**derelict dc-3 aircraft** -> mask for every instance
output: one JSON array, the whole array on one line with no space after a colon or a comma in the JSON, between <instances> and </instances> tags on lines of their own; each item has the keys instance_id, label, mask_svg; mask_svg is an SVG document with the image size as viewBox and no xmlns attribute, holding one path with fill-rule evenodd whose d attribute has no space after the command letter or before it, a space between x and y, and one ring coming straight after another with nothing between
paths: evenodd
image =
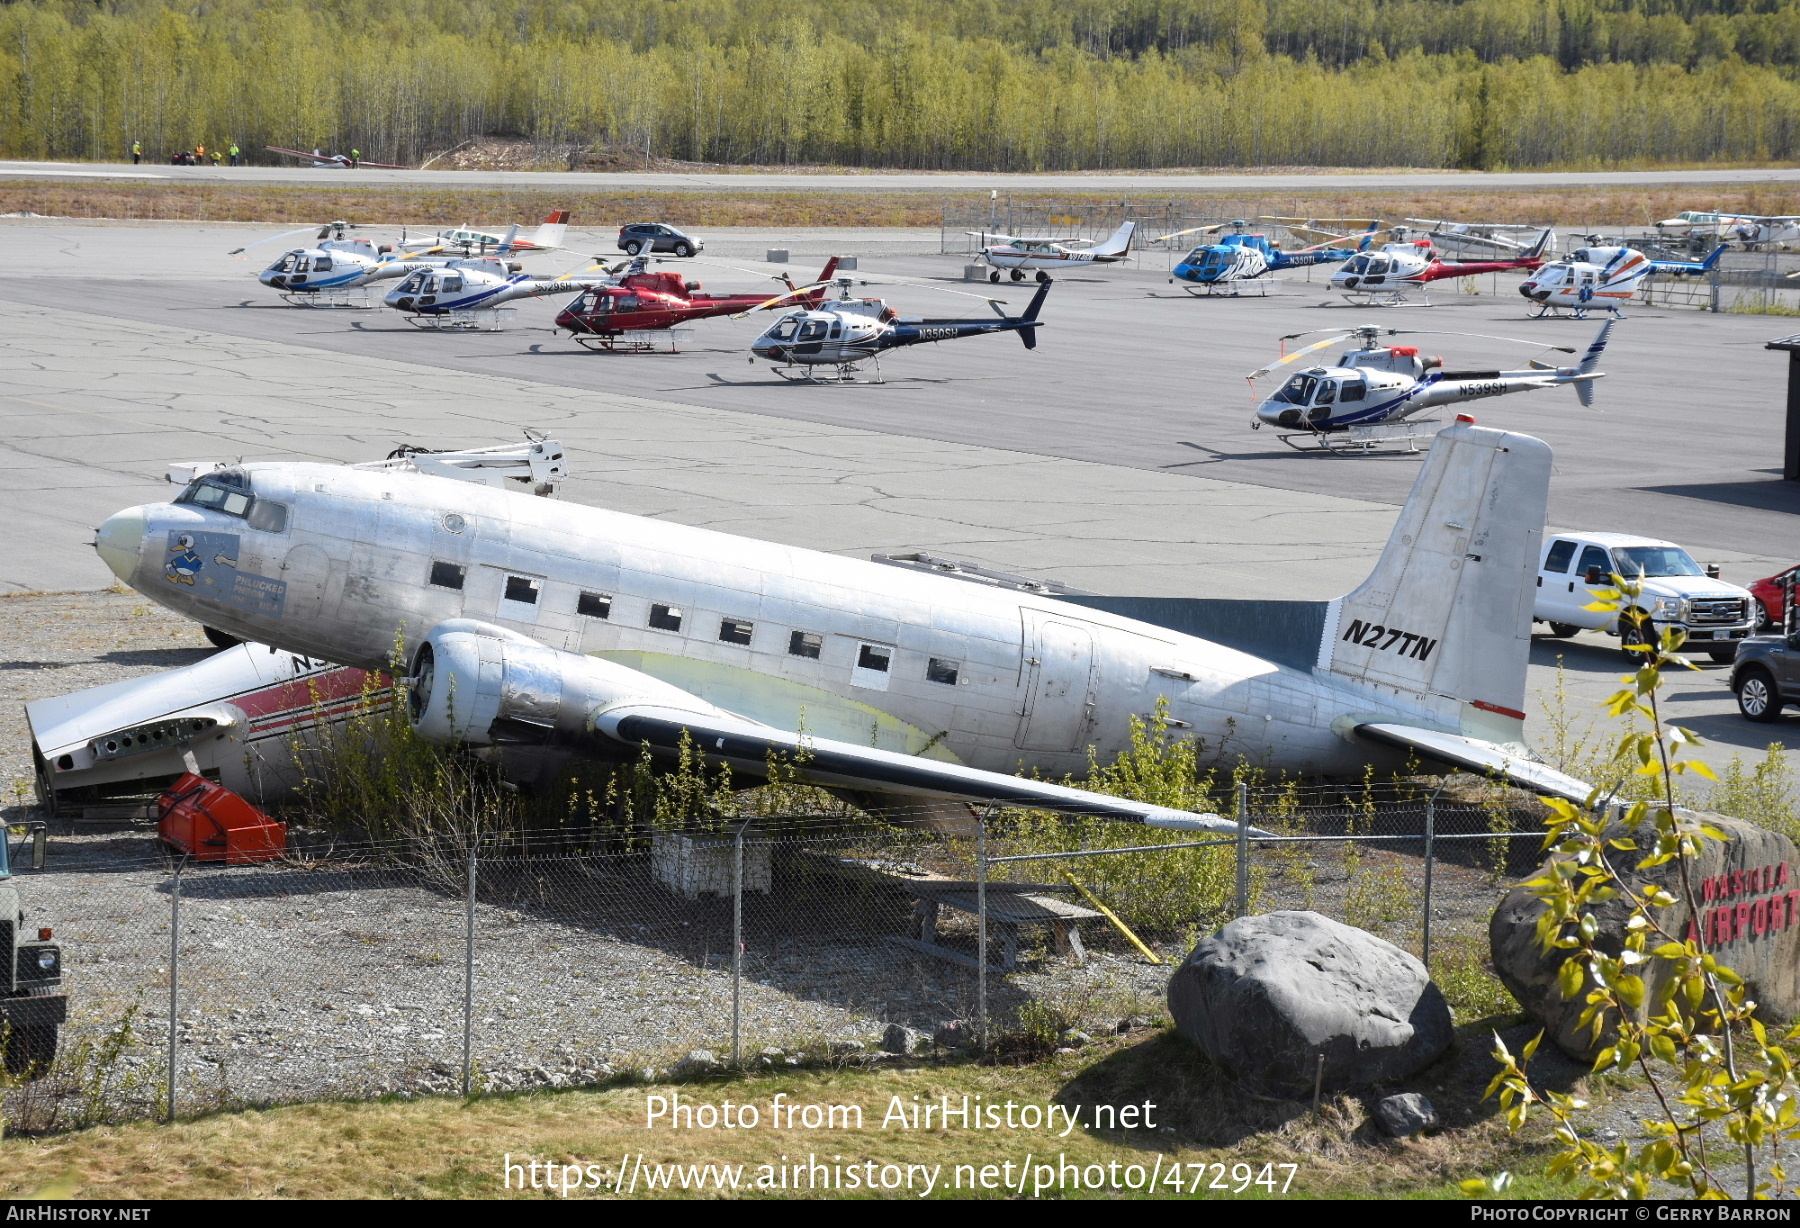
<instances>
[{"instance_id":1,"label":"derelict dc-3 aircraft","mask_svg":"<svg viewBox=\"0 0 1800 1228\"><path fill-rule=\"evenodd\" d=\"M881 812L964 825L974 804L1022 805L1190 830L1236 829L1217 816L1179 812L1043 781L1086 771L1089 746L1106 759L1125 749L1131 715L1156 717L1219 753L1291 773L1359 774L1367 764L1400 769L1409 754L1505 777L1535 790L1584 800L1590 787L1537 762L1522 740L1530 622L1551 463L1545 442L1468 423L1439 433L1377 565L1365 584L1334 602L1159 602L1133 598L1065 598L1015 591L417 473L308 463L252 462L201 474L173 502L126 508L98 527L95 548L118 578L157 603L236 637L365 670L382 670L399 646L409 671L409 715L423 737L493 755L623 757L677 754L687 739L710 760L752 777L766 773L772 754L795 756L804 777ZM178 756L182 738L223 736L171 719L166 754ZM49 779L82 766L78 746L45 765Z\"/></svg>"}]
</instances>

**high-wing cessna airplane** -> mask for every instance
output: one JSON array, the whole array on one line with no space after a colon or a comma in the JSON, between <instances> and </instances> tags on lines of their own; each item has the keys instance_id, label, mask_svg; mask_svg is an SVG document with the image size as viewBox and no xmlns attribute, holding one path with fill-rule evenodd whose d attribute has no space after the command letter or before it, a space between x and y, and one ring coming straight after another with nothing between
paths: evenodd
<instances>
[{"instance_id":1,"label":"high-wing cessna airplane","mask_svg":"<svg viewBox=\"0 0 1800 1228\"><path fill-rule=\"evenodd\" d=\"M400 644L409 670L411 720L427 739L495 751L604 757L675 753L686 737L711 760L756 776L776 753L801 756L804 775L876 809L975 804L1027 805L1177 828L1218 828L1224 821L1047 783L1124 749L1131 715L1157 717L1220 756L1296 773L1360 773L1367 764L1399 768L1407 755L1503 775L1536 790L1585 799L1589 787L1536 761L1522 740L1532 598L1552 456L1543 441L1465 422L1439 433L1374 572L1355 592L1332 602L1217 602L1043 595L1009 590L416 473L277 462L242 464L199 475L174 502L126 508L99 526L95 548L120 579L156 602L234 636L360 669L381 669Z\"/></svg>"},{"instance_id":2,"label":"high-wing cessna airplane","mask_svg":"<svg viewBox=\"0 0 1800 1228\"><path fill-rule=\"evenodd\" d=\"M1074 265L1115 263L1127 258L1136 224L1127 220L1106 240L1096 245L1084 240L1008 236L982 232L965 232L981 240L980 256L991 266L989 281L998 282L1002 270L1008 270L1012 281L1023 281L1025 271L1034 271L1038 282L1048 281L1052 272L1061 272Z\"/></svg>"}]
</instances>

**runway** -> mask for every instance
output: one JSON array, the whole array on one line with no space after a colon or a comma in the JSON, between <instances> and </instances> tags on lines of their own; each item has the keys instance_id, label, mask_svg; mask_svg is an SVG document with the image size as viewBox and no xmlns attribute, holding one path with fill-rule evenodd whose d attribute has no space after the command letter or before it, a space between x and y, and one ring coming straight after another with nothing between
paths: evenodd
<instances>
[{"instance_id":1,"label":"runway","mask_svg":"<svg viewBox=\"0 0 1800 1228\"><path fill-rule=\"evenodd\" d=\"M1302 456L1251 430L1246 372L1276 355L1279 334L1355 324L1496 334L1528 345L1450 336L1417 339L1457 365L1522 364L1544 344L1585 345L1598 323L1527 319L1515 293L1443 296L1443 306L1381 310L1325 306L1322 286L1290 281L1268 299L1192 300L1152 268L1071 275L1051 291L1036 352L1004 336L918 348L884 361L885 384L790 386L746 358L745 345L770 319L701 322L696 351L677 355L589 354L550 330L551 306L526 302L509 332L478 334L420 332L390 312L289 309L253 281L254 264L224 256L264 227L8 221L0 224L0 258L29 274L0 281L1 369L0 511L14 527L0 589L101 588L111 580L87 546L93 524L124 505L167 496L163 464L193 458L376 460L402 441L436 448L506 442L527 425L551 431L569 447L576 475L564 498L848 554L921 550L1118 594L1313 598L1337 596L1366 576L1418 466L1416 456ZM1550 524L1645 533L1679 540L1741 582L1793 561L1800 491L1776 480L1787 362L1761 345L1791 328L1772 318L1635 308L1616 331L1593 411L1560 389L1479 404L1481 421L1542 436L1557 449ZM799 276L830 249L862 256L861 278L900 274L1023 306L1030 287L960 282L960 259L920 253L928 231L882 243L813 231L788 237ZM1613 687L1624 658L1601 636L1538 643L1533 688L1548 695L1558 653L1569 663L1572 701L1582 705ZM1682 715L1701 730L1749 753L1769 734L1736 718L1721 670L1710 668L1681 682ZM707 252L744 269L697 268L710 290L755 289L771 271L745 261L768 244L767 232L716 233ZM915 285L863 286L909 314L985 314L987 306Z\"/></svg>"},{"instance_id":2,"label":"runway","mask_svg":"<svg viewBox=\"0 0 1800 1228\"><path fill-rule=\"evenodd\" d=\"M389 187L566 188L593 191L788 192L965 194L978 192L1153 195L1254 191L1319 193L1392 189L1489 191L1526 189L1732 186L1800 182L1800 168L1716 169L1581 173L1577 182L1566 172L1474 172L1442 171L1159 173L1105 172L1022 174L942 172L738 173L529 172L315 168L303 165L230 167L0 161L0 179L40 178L117 179L187 183Z\"/></svg>"}]
</instances>

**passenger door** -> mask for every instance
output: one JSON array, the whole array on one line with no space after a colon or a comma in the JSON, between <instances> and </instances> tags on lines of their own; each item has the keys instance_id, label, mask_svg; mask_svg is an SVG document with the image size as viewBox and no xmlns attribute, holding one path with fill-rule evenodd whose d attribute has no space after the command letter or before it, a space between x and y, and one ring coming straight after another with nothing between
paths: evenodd
<instances>
[{"instance_id":1,"label":"passenger door","mask_svg":"<svg viewBox=\"0 0 1800 1228\"><path fill-rule=\"evenodd\" d=\"M1091 633L1080 627L1051 619L1039 611L1025 611L1026 691L1017 743L1021 749L1051 752L1069 752L1079 749L1090 722L1094 645Z\"/></svg>"}]
</instances>

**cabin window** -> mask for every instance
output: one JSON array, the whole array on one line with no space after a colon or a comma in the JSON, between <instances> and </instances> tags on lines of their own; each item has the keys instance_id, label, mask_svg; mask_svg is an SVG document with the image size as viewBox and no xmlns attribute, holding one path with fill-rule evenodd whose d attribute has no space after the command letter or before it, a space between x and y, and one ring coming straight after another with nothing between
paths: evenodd
<instances>
[{"instance_id":1,"label":"cabin window","mask_svg":"<svg viewBox=\"0 0 1800 1228\"><path fill-rule=\"evenodd\" d=\"M252 506L247 521L250 527L262 531L273 533L285 532L288 516L288 506L283 503L259 498Z\"/></svg>"},{"instance_id":2,"label":"cabin window","mask_svg":"<svg viewBox=\"0 0 1800 1228\"><path fill-rule=\"evenodd\" d=\"M957 684L959 673L959 662L935 658L929 658L925 675L928 681L953 686Z\"/></svg>"},{"instance_id":3,"label":"cabin window","mask_svg":"<svg viewBox=\"0 0 1800 1228\"><path fill-rule=\"evenodd\" d=\"M1545 572L1565 573L1574 555L1577 543L1566 540L1558 540L1553 543L1546 557L1543 567Z\"/></svg>"},{"instance_id":4,"label":"cabin window","mask_svg":"<svg viewBox=\"0 0 1800 1228\"><path fill-rule=\"evenodd\" d=\"M1341 403L1356 401L1361 401L1365 398L1367 386L1363 380L1348 380L1343 383L1339 399Z\"/></svg>"},{"instance_id":5,"label":"cabin window","mask_svg":"<svg viewBox=\"0 0 1800 1228\"><path fill-rule=\"evenodd\" d=\"M650 608L648 624L651 628L677 632L681 630L683 614L681 608L662 604L653 604Z\"/></svg>"},{"instance_id":6,"label":"cabin window","mask_svg":"<svg viewBox=\"0 0 1800 1228\"><path fill-rule=\"evenodd\" d=\"M533 605L537 604L540 589L539 582L532 578L517 576L507 576L504 596L505 600L522 604Z\"/></svg>"},{"instance_id":7,"label":"cabin window","mask_svg":"<svg viewBox=\"0 0 1800 1228\"><path fill-rule=\"evenodd\" d=\"M858 648L855 664L852 671L852 680L855 685L884 690L888 687L893 649L888 645L861 643Z\"/></svg>"},{"instance_id":8,"label":"cabin window","mask_svg":"<svg viewBox=\"0 0 1800 1228\"><path fill-rule=\"evenodd\" d=\"M464 566L451 562L433 561L430 573L430 583L435 586L461 591L464 587L466 573Z\"/></svg>"},{"instance_id":9,"label":"cabin window","mask_svg":"<svg viewBox=\"0 0 1800 1228\"><path fill-rule=\"evenodd\" d=\"M823 641L821 635L796 630L791 633L788 649L790 655L806 659L820 659Z\"/></svg>"},{"instance_id":10,"label":"cabin window","mask_svg":"<svg viewBox=\"0 0 1800 1228\"><path fill-rule=\"evenodd\" d=\"M748 646L752 640L754 625L751 621L728 618L721 619L718 639L722 642Z\"/></svg>"},{"instance_id":11,"label":"cabin window","mask_svg":"<svg viewBox=\"0 0 1800 1228\"><path fill-rule=\"evenodd\" d=\"M583 591L578 596L577 613L582 616L600 619L609 619L612 600L611 596L597 593Z\"/></svg>"},{"instance_id":12,"label":"cabin window","mask_svg":"<svg viewBox=\"0 0 1800 1228\"><path fill-rule=\"evenodd\" d=\"M459 276L452 276L444 278L443 287L444 292L461 292L464 288L464 279Z\"/></svg>"},{"instance_id":13,"label":"cabin window","mask_svg":"<svg viewBox=\"0 0 1800 1228\"><path fill-rule=\"evenodd\" d=\"M332 262L330 257L322 255L314 260L313 267L314 271L324 272L328 272L332 270Z\"/></svg>"}]
</instances>

